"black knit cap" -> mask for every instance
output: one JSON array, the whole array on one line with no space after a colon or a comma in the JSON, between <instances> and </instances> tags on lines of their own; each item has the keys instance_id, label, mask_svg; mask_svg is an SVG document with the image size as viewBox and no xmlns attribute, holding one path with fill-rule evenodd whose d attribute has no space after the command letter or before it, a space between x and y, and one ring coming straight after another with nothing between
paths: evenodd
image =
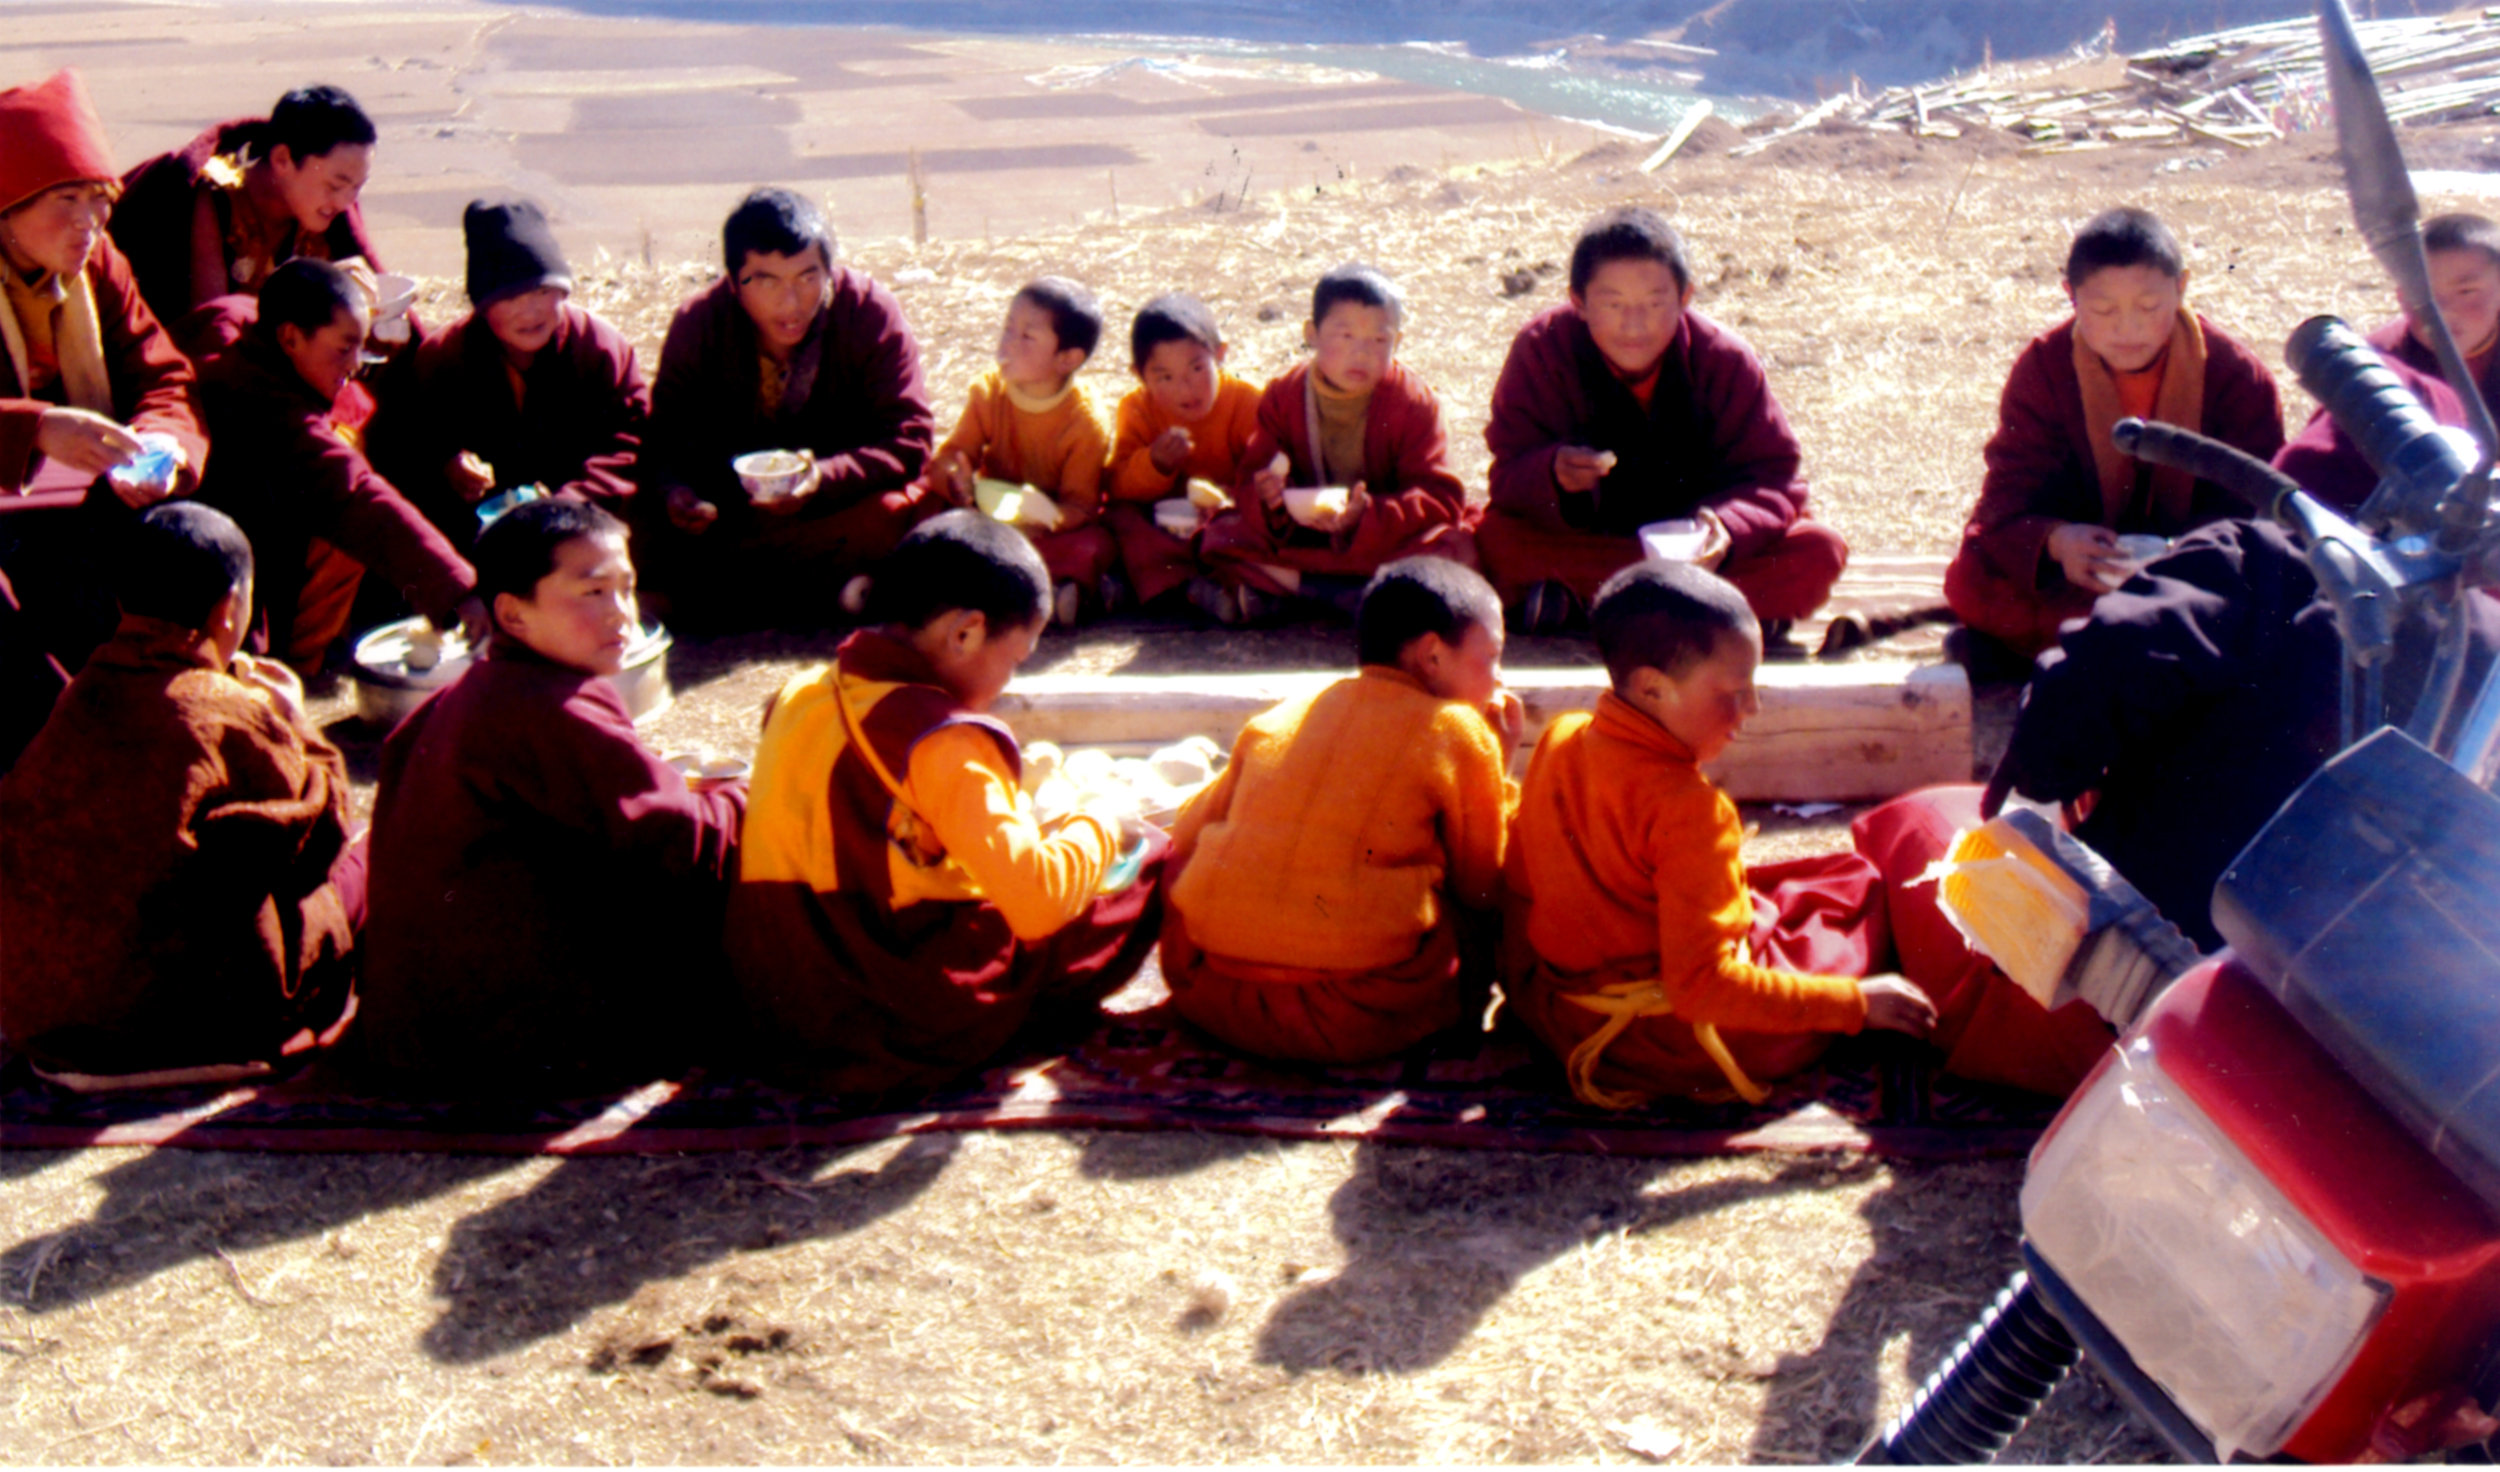
<instances>
[{"instance_id":1,"label":"black knit cap","mask_svg":"<svg viewBox=\"0 0 2500 1472\"><path fill-rule=\"evenodd\" d=\"M464 210L463 227L467 253L467 294L473 306L482 309L499 299L547 285L572 286L571 273L541 206L525 198L473 200Z\"/></svg>"}]
</instances>

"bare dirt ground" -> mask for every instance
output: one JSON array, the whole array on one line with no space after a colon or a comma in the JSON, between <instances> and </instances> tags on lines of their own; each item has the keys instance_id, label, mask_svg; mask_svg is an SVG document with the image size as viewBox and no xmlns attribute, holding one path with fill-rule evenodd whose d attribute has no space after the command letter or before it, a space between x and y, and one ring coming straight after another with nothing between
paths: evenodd
<instances>
[{"instance_id":1,"label":"bare dirt ground","mask_svg":"<svg viewBox=\"0 0 2500 1472\"><path fill-rule=\"evenodd\" d=\"M2021 1164L1766 1157L1675 1163L1201 1137L1034 1133L917 1137L854 1150L569 1161L411 1155L325 1157L125 1151L0 1152L0 1457L12 1462L1197 1462L1630 1461L1811 1462L1841 1458L1904 1399L2011 1267ZM2107 203L2150 203L2193 243L2196 301L2272 361L2293 324L2320 310L2375 321L2389 297L2352 231L2321 139L2228 156L2135 151L2025 158L2006 145L1819 133L1737 162L1710 129L1665 172L1641 177L1630 145L1445 170L1427 160L1377 160L1343 183L991 242L860 240L851 257L902 291L951 416L1017 283L1047 269L1093 282L1116 323L1154 291L1187 284L1222 311L1242 375L1262 379L1290 359L1310 278L1350 256L1381 262L1412 294L1405 358L1440 389L1462 471L1481 481L1483 403L1512 329L1562 291L1557 269L1582 218L1619 199L1668 209L1696 248L1704 306L1760 349L1807 446L1819 512L1862 548L1943 551L1974 491L1998 385L2021 343L2060 315L2057 271L2069 229ZM654 739L743 749L761 697L826 641L789 637L679 648L679 700ZM1259 642L1128 626L1049 643L1050 667L1342 661L1332 634ZM2026 1461L2155 1460L2161 1449L2087 1379L2070 1384L2013 1449ZM668 307L711 268L639 262L585 269L581 295L654 350ZM1835 842L1830 823L1786 826L1759 854ZM2467 128L2417 144L2477 162L2490 137ZM1114 350L1089 371L1106 397L1124 386Z\"/></svg>"}]
</instances>

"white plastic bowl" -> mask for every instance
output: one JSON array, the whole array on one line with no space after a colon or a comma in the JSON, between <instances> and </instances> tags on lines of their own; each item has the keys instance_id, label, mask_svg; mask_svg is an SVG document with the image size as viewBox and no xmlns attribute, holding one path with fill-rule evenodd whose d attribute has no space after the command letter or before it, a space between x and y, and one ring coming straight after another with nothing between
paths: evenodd
<instances>
[{"instance_id":1,"label":"white plastic bowl","mask_svg":"<svg viewBox=\"0 0 2500 1472\"><path fill-rule=\"evenodd\" d=\"M1343 487L1290 487L1283 492L1283 499L1288 515L1299 524L1311 526L1342 513L1350 498L1349 488Z\"/></svg>"},{"instance_id":2,"label":"white plastic bowl","mask_svg":"<svg viewBox=\"0 0 2500 1472\"><path fill-rule=\"evenodd\" d=\"M752 501L773 502L793 496L804 481L812 464L812 457L805 453L783 450L766 450L742 455L732 460L732 468Z\"/></svg>"}]
</instances>

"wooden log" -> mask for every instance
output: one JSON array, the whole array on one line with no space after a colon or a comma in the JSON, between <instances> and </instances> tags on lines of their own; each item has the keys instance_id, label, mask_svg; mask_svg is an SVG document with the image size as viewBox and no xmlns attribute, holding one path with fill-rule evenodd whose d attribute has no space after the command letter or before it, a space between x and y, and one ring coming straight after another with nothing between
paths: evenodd
<instances>
[{"instance_id":1,"label":"wooden log","mask_svg":"<svg viewBox=\"0 0 2500 1472\"><path fill-rule=\"evenodd\" d=\"M1842 664L1765 664L1758 678L1762 709L1736 743L1709 771L1738 800L1853 801L1887 798L1931 783L1970 780L1972 703L1968 680L1959 666L1869 662ZM1047 740L1069 747L1148 748L1202 733L1229 746L1248 719L1283 701L1307 696L1343 676L1335 671L1147 676L1032 676L1017 679L993 709L1024 741ZM1530 737L1519 750L1520 770L1544 725L1563 713L1593 709L1606 682L1602 669L1508 670L1505 675L1528 708Z\"/></svg>"},{"instance_id":2,"label":"wooden log","mask_svg":"<svg viewBox=\"0 0 2500 1472\"><path fill-rule=\"evenodd\" d=\"M1653 153L1639 165L1639 172L1646 174L1654 172L1671 158L1689 138L1701 122L1714 113L1714 103L1704 97L1687 110Z\"/></svg>"},{"instance_id":3,"label":"wooden log","mask_svg":"<svg viewBox=\"0 0 2500 1472\"><path fill-rule=\"evenodd\" d=\"M1743 157L1759 153L1781 139L1810 130L1857 100L1850 93L1839 93L1817 105L1787 125L1729 150L1729 157Z\"/></svg>"}]
</instances>

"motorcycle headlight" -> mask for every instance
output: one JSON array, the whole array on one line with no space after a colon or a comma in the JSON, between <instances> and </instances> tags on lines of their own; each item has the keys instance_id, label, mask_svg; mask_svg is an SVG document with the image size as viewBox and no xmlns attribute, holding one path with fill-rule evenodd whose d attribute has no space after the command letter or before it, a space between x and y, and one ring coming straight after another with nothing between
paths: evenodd
<instances>
[{"instance_id":1,"label":"motorcycle headlight","mask_svg":"<svg viewBox=\"0 0 2500 1472\"><path fill-rule=\"evenodd\" d=\"M2277 1451L2339 1379L2390 1296L2313 1227L2157 1064L2151 1045L2140 1038L2128 1046L2063 1119L2035 1156L2020 1198L2024 1231L2037 1250L2229 1461L2235 1452L2263 1458Z\"/></svg>"}]
</instances>

